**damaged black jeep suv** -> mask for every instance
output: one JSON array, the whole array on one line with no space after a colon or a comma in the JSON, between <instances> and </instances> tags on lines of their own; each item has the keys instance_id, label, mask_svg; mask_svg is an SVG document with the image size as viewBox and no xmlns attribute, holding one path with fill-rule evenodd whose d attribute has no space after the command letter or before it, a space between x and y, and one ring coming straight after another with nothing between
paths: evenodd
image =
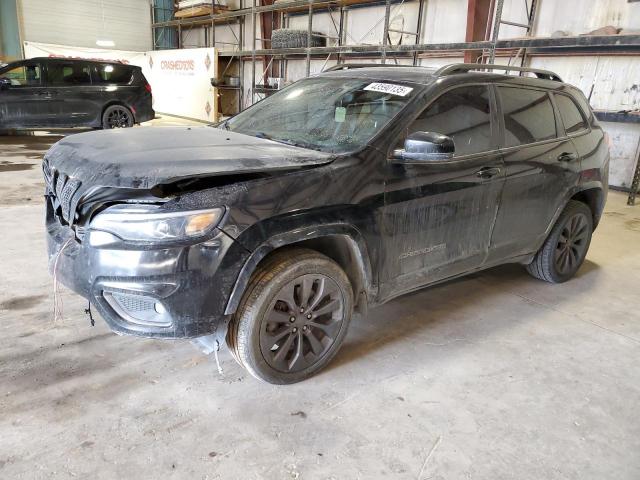
<instances>
[{"instance_id":1,"label":"damaged black jeep suv","mask_svg":"<svg viewBox=\"0 0 640 480\"><path fill-rule=\"evenodd\" d=\"M521 76L477 71L488 66L457 64L434 70L418 67L344 65L300 81L215 127L130 129L72 135L53 146L45 157L48 245L51 271L60 281L89 300L115 333L158 338L191 338L215 346L225 338L235 358L255 376L271 383L293 383L315 373L333 358L345 336L352 314L419 288L510 261L523 264L533 276L556 284L572 277L583 262L606 199L609 155L606 137L581 92L547 70L519 69Z\"/></svg>"}]
</instances>

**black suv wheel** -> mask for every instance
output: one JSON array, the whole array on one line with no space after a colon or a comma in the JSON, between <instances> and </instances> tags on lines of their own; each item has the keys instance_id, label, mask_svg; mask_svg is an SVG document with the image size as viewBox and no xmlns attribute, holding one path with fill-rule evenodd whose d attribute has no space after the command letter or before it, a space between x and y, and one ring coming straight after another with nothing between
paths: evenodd
<instances>
[{"instance_id":1,"label":"black suv wheel","mask_svg":"<svg viewBox=\"0 0 640 480\"><path fill-rule=\"evenodd\" d=\"M124 128L132 127L134 123L133 113L126 107L122 105L111 105L103 112L102 123L103 129Z\"/></svg>"},{"instance_id":2,"label":"black suv wheel","mask_svg":"<svg viewBox=\"0 0 640 480\"><path fill-rule=\"evenodd\" d=\"M346 334L353 309L353 295L350 283L345 273L333 260L312 250L302 249L293 249L275 254L261 265L254 273L236 313L229 326L227 343L237 361L254 376L269 383L286 384L298 382L310 376L325 366L336 354Z\"/></svg>"},{"instance_id":3,"label":"black suv wheel","mask_svg":"<svg viewBox=\"0 0 640 480\"><path fill-rule=\"evenodd\" d=\"M528 272L536 278L553 283L562 283L573 277L584 261L590 244L593 228L592 213L588 206L581 202L571 200L558 219L547 239L527 268Z\"/></svg>"}]
</instances>

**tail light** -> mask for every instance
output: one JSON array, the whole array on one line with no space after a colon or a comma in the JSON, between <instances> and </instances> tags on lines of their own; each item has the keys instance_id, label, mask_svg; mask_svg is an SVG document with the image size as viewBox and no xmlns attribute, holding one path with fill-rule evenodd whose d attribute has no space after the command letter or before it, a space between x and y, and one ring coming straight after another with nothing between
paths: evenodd
<instances>
[{"instance_id":1,"label":"tail light","mask_svg":"<svg viewBox=\"0 0 640 480\"><path fill-rule=\"evenodd\" d=\"M605 142L610 149L613 145L613 143L610 136L607 132L604 132L604 138Z\"/></svg>"},{"instance_id":2,"label":"tail light","mask_svg":"<svg viewBox=\"0 0 640 480\"><path fill-rule=\"evenodd\" d=\"M152 88L150 84L148 83L146 83L145 86L145 90L149 93L151 94L152 92Z\"/></svg>"}]
</instances>

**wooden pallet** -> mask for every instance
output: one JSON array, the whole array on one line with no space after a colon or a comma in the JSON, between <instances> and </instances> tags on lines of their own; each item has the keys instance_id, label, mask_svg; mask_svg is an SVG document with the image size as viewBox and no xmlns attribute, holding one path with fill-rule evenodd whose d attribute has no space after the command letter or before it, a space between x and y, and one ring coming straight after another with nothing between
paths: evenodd
<instances>
[{"instance_id":1,"label":"wooden pallet","mask_svg":"<svg viewBox=\"0 0 640 480\"><path fill-rule=\"evenodd\" d=\"M216 5L214 8L210 5L200 5L202 6L191 7L176 11L175 14L175 18L179 19L186 18L190 18L204 16L221 13L228 11L228 6Z\"/></svg>"}]
</instances>

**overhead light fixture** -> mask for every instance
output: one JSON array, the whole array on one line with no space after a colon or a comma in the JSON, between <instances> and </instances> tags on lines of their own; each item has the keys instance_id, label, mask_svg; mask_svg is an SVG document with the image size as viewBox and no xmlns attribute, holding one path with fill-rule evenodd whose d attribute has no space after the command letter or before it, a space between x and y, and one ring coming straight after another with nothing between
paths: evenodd
<instances>
[{"instance_id":1,"label":"overhead light fixture","mask_svg":"<svg viewBox=\"0 0 640 480\"><path fill-rule=\"evenodd\" d=\"M115 42L112 40L97 40L96 43L97 46L104 47L115 47Z\"/></svg>"}]
</instances>

